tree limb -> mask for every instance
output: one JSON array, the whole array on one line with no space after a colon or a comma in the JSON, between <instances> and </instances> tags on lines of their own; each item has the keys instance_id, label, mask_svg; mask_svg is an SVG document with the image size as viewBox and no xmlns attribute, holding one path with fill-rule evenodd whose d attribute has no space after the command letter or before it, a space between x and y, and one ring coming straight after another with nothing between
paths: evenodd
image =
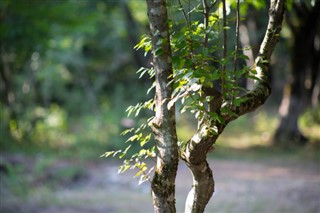
<instances>
[{"instance_id":1,"label":"tree limb","mask_svg":"<svg viewBox=\"0 0 320 213\"><path fill-rule=\"evenodd\" d=\"M238 117L254 110L260 106L264 103L271 93L271 88L269 82L269 67L271 55L279 38L280 33L283 19L285 7L285 0L272 0L270 4L269 15L269 19L267 29L262 43L260 46L260 50L258 55L256 59L254 68L256 72L254 77L257 78L253 90L241 97L242 101L239 106L235 106L229 101L225 102L222 107L222 111L226 111L222 115L226 123L230 122ZM232 111L231 115L228 111Z\"/></svg>"},{"instance_id":2,"label":"tree limb","mask_svg":"<svg viewBox=\"0 0 320 213\"><path fill-rule=\"evenodd\" d=\"M189 199L187 200L185 212L192 212L196 213L204 211L204 208L211 197L214 190L214 183L212 173L206 161L206 155L221 133L227 124L238 117L251 111L262 105L269 96L271 92L270 86L268 80L268 71L270 58L278 39L281 28L285 6L284 3L285 0L271 0L268 25L263 42L260 47L260 52L256 59L255 66L256 73L255 78L259 79L255 82L254 89L241 97L242 101L237 106L231 101L227 101L223 104L219 113L221 121L218 121L213 119L206 123L203 123L199 128L197 132L188 142L184 151L181 156L191 170L193 177L193 186L188 196Z\"/></svg>"}]
</instances>

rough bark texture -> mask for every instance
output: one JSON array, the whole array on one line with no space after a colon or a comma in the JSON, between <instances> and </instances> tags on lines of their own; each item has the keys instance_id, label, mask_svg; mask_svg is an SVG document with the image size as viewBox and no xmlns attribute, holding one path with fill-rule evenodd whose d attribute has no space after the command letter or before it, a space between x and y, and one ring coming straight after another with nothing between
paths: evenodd
<instances>
[{"instance_id":1,"label":"rough bark texture","mask_svg":"<svg viewBox=\"0 0 320 213\"><path fill-rule=\"evenodd\" d=\"M312 101L314 91L319 73L319 54L320 50L319 46L320 32L320 1L316 1L315 5L311 8L307 7L306 3L294 3L293 12L295 12L296 18L291 15L287 17L293 39L290 50L291 54L291 72L290 81L284 88L282 103L279 108L280 121L274 137L274 141L277 145L300 144L305 144L307 140L300 131L298 125L298 119L300 115L307 106L316 105L315 101ZM296 23L291 22L296 19Z\"/></svg>"},{"instance_id":2,"label":"rough bark texture","mask_svg":"<svg viewBox=\"0 0 320 213\"><path fill-rule=\"evenodd\" d=\"M224 122L211 121L207 122L201 122L200 126L197 132L188 143L182 157L188 166L193 176L193 186L188 196L185 212L199 213L203 212L214 191L214 181L212 173L206 160L206 155L227 124L238 117L254 110L263 104L269 96L271 92L268 76L269 76L268 72L271 55L278 40L281 29L284 11L284 0L272 0L270 4L268 28L267 28L264 39L260 47L259 55L256 57L255 64L256 76L259 80L256 81L254 85L253 90L241 97L243 100L240 104L236 106L230 101L224 101L222 102L218 99L216 99L217 103L214 105L220 105L220 109L215 111L221 118Z\"/></svg>"},{"instance_id":3,"label":"rough bark texture","mask_svg":"<svg viewBox=\"0 0 320 213\"><path fill-rule=\"evenodd\" d=\"M155 70L156 86L156 114L152 124L152 128L155 136L157 151L157 162L154 176L151 184L153 199L153 203L155 212L164 213L176 212L175 205L175 180L179 158L175 122L175 107L168 109L167 105L173 89L171 84L169 83L172 77L172 71L171 54L167 16L166 4L165 0L147 0L149 22L152 39L153 61L153 66Z\"/></svg>"}]
</instances>

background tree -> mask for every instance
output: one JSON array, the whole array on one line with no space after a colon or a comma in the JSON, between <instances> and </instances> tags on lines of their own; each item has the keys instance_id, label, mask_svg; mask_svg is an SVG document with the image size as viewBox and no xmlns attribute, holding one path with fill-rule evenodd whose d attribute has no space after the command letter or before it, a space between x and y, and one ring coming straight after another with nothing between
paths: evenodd
<instances>
[{"instance_id":1,"label":"background tree","mask_svg":"<svg viewBox=\"0 0 320 213\"><path fill-rule=\"evenodd\" d=\"M148 123L152 128L156 143L155 147L148 150L144 149L127 160L122 168L122 172L129 168L138 168L143 178L149 178L146 172L146 165L140 162L141 156L156 156L156 166L151 185L155 212L175 212L175 179L178 162L178 156L185 161L193 176L193 185L186 202L185 212L203 212L214 191L214 182L211 169L206 159L207 154L228 123L242 115L254 110L263 104L271 92L268 76L268 70L271 56L279 37L284 11L284 1L278 0L271 1L270 5L268 26L256 60L254 67L247 67L237 70L237 60L240 55L237 40L233 54L228 54L227 43L227 25L226 2L222 1L221 5L216 1L204 1L193 4L187 2L187 8L179 1L177 6L182 12L183 20L168 20L166 0L159 1L147 0L151 42L146 36L136 47L140 48L151 49L153 56L153 68L144 70L155 77L155 99L145 103L129 108L129 113L135 111L139 113L140 109L155 107L155 117L151 118ZM195 135L187 142L178 143L175 126L175 104L181 101L182 105L180 112L188 111L194 114L198 122L198 127ZM252 91L244 91L237 83L238 77L243 75L256 79ZM150 135L145 136L140 132L146 125L137 129L129 141L139 140L142 147L150 139ZM236 17L237 23L236 39L238 38L240 17L239 12L240 4L238 0ZM104 156L115 155L122 152L107 152ZM122 153L121 158L126 155L130 146ZM219 12L220 6L222 10L222 16ZM215 53L221 57L214 57ZM198 21L201 16L203 21ZM234 63L230 62L230 57Z\"/></svg>"},{"instance_id":2,"label":"background tree","mask_svg":"<svg viewBox=\"0 0 320 213\"><path fill-rule=\"evenodd\" d=\"M134 70L148 62L148 60L140 61L141 53L130 51L139 39L135 36L145 31L146 19L131 11L138 6L139 2L114 2L99 0L76 2L67 0L58 4L56 0L34 1L21 2L16 0L5 0L0 3L1 15L1 52L0 87L1 97L0 101L1 109L0 117L1 121L0 130L5 139L0 141L3 150L10 149L17 145L26 144L26 147L32 147L31 144L39 144L50 147L62 138L61 143L69 145L91 141L95 145L106 147L116 147L116 143L105 144L106 139L114 136L118 141L119 123L124 115L125 105L129 104L131 100L145 96L137 90L130 89L124 93L124 86L145 90L150 80L146 78L136 81L131 81L135 76ZM94 128L103 129L107 127L108 131L99 135L94 134ZM60 122L48 124L49 117L55 117ZM108 24L106 20L116 20L117 24L113 25ZM80 131L85 133L81 136L73 133ZM79 20L79 14L86 18ZM131 31L125 31L129 24ZM119 109L111 112L110 108Z\"/></svg>"},{"instance_id":3,"label":"background tree","mask_svg":"<svg viewBox=\"0 0 320 213\"><path fill-rule=\"evenodd\" d=\"M288 82L283 91L283 96L281 104L279 108L280 122L275 134L274 139L276 144L288 145L291 144L305 144L308 139L300 132L298 125L298 119L307 107L313 108L315 112L313 116L317 117L317 110L319 99L319 92L317 91L319 87L319 77L320 49L319 45L320 33L320 15L318 11L320 10L320 1L316 1L312 5L311 2L304 1L302 2L293 2L291 12L287 14L286 18L292 39L287 40L291 42L288 45L290 49L290 64L289 66L290 72L288 76Z\"/></svg>"}]
</instances>

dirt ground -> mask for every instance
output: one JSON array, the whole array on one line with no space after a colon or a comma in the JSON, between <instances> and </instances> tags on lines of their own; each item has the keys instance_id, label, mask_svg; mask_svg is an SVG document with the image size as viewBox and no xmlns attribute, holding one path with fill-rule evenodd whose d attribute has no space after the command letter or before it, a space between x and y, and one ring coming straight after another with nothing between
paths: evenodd
<instances>
[{"instance_id":1,"label":"dirt ground","mask_svg":"<svg viewBox=\"0 0 320 213\"><path fill-rule=\"evenodd\" d=\"M216 186L215 193L207 207L205 212L224 213L320 213L320 169L319 162L311 161L304 161L298 165L297 161L284 161L275 159L265 160L210 159L210 165L213 170ZM83 177L76 180L72 183L68 183L54 189L46 187L46 184L34 184L30 193L23 199L13 195L6 186L8 181L5 175L1 175L1 192L0 213L7 213L97 213L153 213L149 182L138 185L138 179L133 179L134 172L117 175L118 168L115 162L105 160L99 162L76 165L83 167L86 173ZM192 179L186 166L181 162L177 178L177 212L183 212L185 198L192 183ZM69 166L78 163L72 162Z\"/></svg>"}]
</instances>

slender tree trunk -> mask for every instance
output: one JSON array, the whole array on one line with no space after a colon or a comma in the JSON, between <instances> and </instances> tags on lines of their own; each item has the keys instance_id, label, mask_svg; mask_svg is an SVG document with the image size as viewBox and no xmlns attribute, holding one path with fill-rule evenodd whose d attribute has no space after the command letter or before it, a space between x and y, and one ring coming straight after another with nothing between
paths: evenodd
<instances>
[{"instance_id":1,"label":"slender tree trunk","mask_svg":"<svg viewBox=\"0 0 320 213\"><path fill-rule=\"evenodd\" d=\"M204 212L205 208L211 197L214 191L214 181L211 169L210 169L209 165L206 160L204 161L203 161L199 164L189 164L188 166L190 169L192 173L193 177L193 184L192 188L189 193L186 201L185 212L185 213L198 212Z\"/></svg>"},{"instance_id":2,"label":"slender tree trunk","mask_svg":"<svg viewBox=\"0 0 320 213\"><path fill-rule=\"evenodd\" d=\"M11 80L10 76L11 72L9 64L9 54L6 52L4 47L1 47L1 61L0 63L1 67L0 74L1 80L0 78L1 85L0 87L1 97L0 97L5 105L10 108L12 104L13 101L11 97L10 99L10 93L12 93L11 96L13 96L14 95L11 90Z\"/></svg>"},{"instance_id":3,"label":"slender tree trunk","mask_svg":"<svg viewBox=\"0 0 320 213\"><path fill-rule=\"evenodd\" d=\"M167 19L166 0L147 0L148 14L152 39L153 64L156 74L155 73L156 83L156 114L152 124L152 128L155 136L157 151L157 162L154 176L151 184L153 199L153 203L155 212L164 213L176 212L175 205L175 180L179 158L175 122L175 107L168 109L167 105L171 97L173 86L169 83L172 78L171 52L169 36L169 29Z\"/></svg>"}]
</instances>

